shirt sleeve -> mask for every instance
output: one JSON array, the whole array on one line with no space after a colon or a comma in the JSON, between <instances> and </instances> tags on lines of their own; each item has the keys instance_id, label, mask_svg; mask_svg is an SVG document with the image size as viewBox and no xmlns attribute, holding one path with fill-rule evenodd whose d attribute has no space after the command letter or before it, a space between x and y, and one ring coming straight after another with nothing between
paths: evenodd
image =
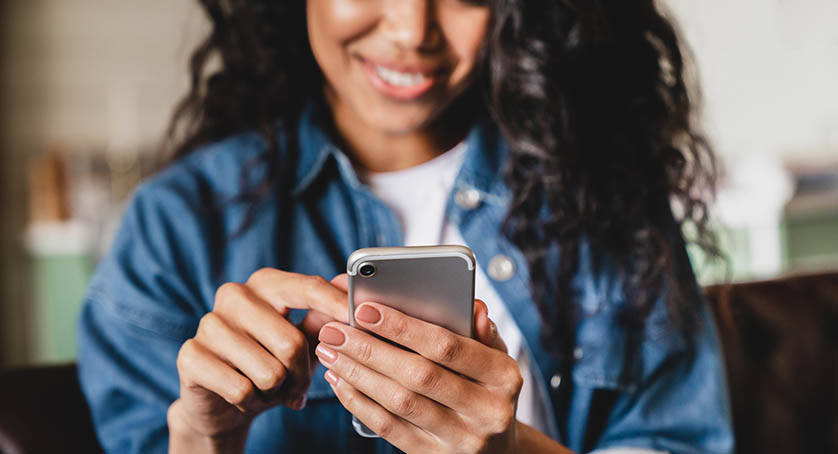
<instances>
[{"instance_id":1,"label":"shirt sleeve","mask_svg":"<svg viewBox=\"0 0 838 454\"><path fill-rule=\"evenodd\" d=\"M669 308L662 296L653 305L642 329L628 327L620 321L619 310L622 288L616 273L589 273L597 284L590 284L583 297L591 301L589 315L580 323L577 337L578 357L574 366L572 386L567 392L568 411L564 429L569 445L578 452L615 453L727 454L733 452L733 436L723 356L712 315L695 280L682 242L677 252L679 264L690 281L687 286L691 318L683 327L673 322Z\"/></svg>"},{"instance_id":2,"label":"shirt sleeve","mask_svg":"<svg viewBox=\"0 0 838 454\"><path fill-rule=\"evenodd\" d=\"M155 183L142 185L127 207L112 247L100 263L89 286L78 325L78 358L80 383L89 404L100 443L107 452L134 453L166 452L168 448L167 409L179 394L179 381L176 366L177 353L185 340L194 335L200 317L206 310L205 294L190 276L196 275L195 265L201 258L189 256L203 249L196 246L202 235L200 224L190 215L193 211L178 193L178 188Z\"/></svg>"},{"instance_id":3,"label":"shirt sleeve","mask_svg":"<svg viewBox=\"0 0 838 454\"><path fill-rule=\"evenodd\" d=\"M641 380L632 392L617 393L608 416L606 428L596 444L595 452L605 453L664 452L675 454L733 453L733 441L730 412L722 358L709 310L703 308L702 313L702 329L693 338L688 349L663 349L653 345L643 345L639 356L649 367L644 368Z\"/></svg>"}]
</instances>

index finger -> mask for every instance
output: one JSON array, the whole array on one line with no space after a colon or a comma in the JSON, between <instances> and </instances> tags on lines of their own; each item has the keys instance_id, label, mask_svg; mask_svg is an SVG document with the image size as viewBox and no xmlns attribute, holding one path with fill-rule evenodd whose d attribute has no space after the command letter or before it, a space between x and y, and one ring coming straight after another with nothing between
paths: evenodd
<instances>
[{"instance_id":1,"label":"index finger","mask_svg":"<svg viewBox=\"0 0 838 454\"><path fill-rule=\"evenodd\" d=\"M287 314L288 309L308 309L323 313L338 321L348 323L348 300L347 293L330 283L320 276L306 275L269 268L265 268L257 271L251 275L246 284L256 295L268 303L281 313Z\"/></svg>"},{"instance_id":2,"label":"index finger","mask_svg":"<svg viewBox=\"0 0 838 454\"><path fill-rule=\"evenodd\" d=\"M514 360L502 351L488 346L475 339L458 335L451 331L442 327L407 315L399 311L378 303L365 302L356 309L355 319L362 327L407 348L436 363L481 383L493 383L505 376L504 372Z\"/></svg>"}]
</instances>

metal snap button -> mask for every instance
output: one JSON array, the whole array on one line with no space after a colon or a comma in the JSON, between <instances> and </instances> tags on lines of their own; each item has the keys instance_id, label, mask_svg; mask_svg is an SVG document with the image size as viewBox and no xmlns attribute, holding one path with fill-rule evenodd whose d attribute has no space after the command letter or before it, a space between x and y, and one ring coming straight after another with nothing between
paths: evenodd
<instances>
[{"instance_id":1,"label":"metal snap button","mask_svg":"<svg viewBox=\"0 0 838 454\"><path fill-rule=\"evenodd\" d=\"M511 278L515 272L515 264L508 256L500 254L492 258L488 266L488 273L490 277L497 281L505 281Z\"/></svg>"},{"instance_id":2,"label":"metal snap button","mask_svg":"<svg viewBox=\"0 0 838 454\"><path fill-rule=\"evenodd\" d=\"M467 188L459 190L455 194L455 201L458 205L464 209L473 209L477 207L480 202L481 197L480 193L477 189L473 188Z\"/></svg>"},{"instance_id":3,"label":"metal snap button","mask_svg":"<svg viewBox=\"0 0 838 454\"><path fill-rule=\"evenodd\" d=\"M552 376L550 380L550 386L554 389L558 389L562 383L562 379L561 375L557 373Z\"/></svg>"}]
</instances>

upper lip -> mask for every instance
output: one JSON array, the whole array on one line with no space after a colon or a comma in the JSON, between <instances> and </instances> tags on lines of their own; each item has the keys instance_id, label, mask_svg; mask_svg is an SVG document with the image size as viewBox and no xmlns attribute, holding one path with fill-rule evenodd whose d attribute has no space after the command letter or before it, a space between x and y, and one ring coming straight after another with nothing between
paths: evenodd
<instances>
[{"instance_id":1,"label":"upper lip","mask_svg":"<svg viewBox=\"0 0 838 454\"><path fill-rule=\"evenodd\" d=\"M413 74L421 74L426 77L438 75L445 70L442 65L419 64L403 63L390 60L361 57L362 60L376 66L380 66L384 68L404 73Z\"/></svg>"}]
</instances>

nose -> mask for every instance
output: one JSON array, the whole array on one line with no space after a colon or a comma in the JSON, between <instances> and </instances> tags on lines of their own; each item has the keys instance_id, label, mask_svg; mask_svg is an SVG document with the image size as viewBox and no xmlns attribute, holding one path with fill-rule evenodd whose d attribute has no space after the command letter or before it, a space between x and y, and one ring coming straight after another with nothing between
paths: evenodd
<instances>
[{"instance_id":1,"label":"nose","mask_svg":"<svg viewBox=\"0 0 838 454\"><path fill-rule=\"evenodd\" d=\"M406 50L413 50L433 47L438 43L440 36L434 15L433 6L433 0L385 0L385 7L383 25L386 36L397 46Z\"/></svg>"}]
</instances>

